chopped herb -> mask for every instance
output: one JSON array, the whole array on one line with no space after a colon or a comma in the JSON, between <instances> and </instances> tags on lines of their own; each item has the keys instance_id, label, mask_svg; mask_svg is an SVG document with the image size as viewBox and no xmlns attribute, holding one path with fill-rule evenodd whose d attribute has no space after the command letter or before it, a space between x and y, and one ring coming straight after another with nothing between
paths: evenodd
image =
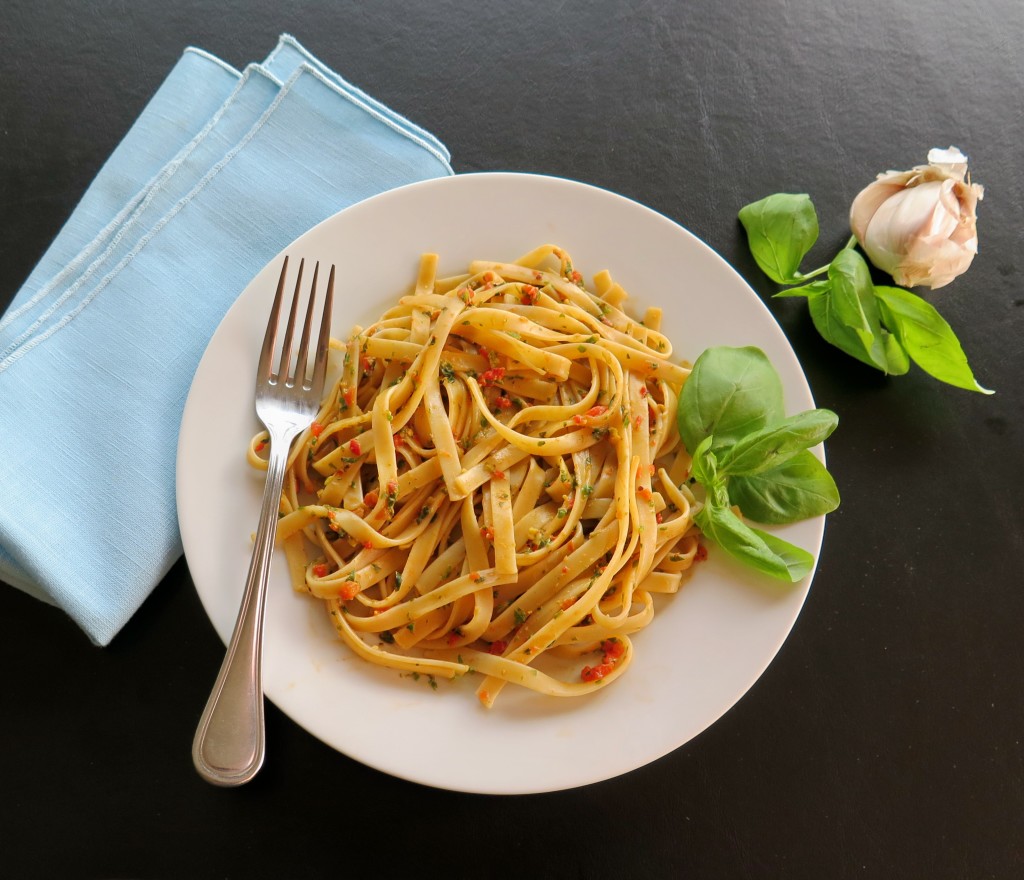
<instances>
[{"instance_id":1,"label":"chopped herb","mask_svg":"<svg viewBox=\"0 0 1024 880\"><path fill-rule=\"evenodd\" d=\"M516 625L519 626L525 622L527 618L527 614L520 608L516 606L514 613L514 620Z\"/></svg>"}]
</instances>

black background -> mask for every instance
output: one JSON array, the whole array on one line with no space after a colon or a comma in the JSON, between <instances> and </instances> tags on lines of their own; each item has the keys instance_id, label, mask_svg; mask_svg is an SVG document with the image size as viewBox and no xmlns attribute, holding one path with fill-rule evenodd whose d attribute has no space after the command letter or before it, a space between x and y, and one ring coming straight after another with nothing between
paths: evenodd
<instances>
[{"instance_id":1,"label":"black background","mask_svg":"<svg viewBox=\"0 0 1024 880\"><path fill-rule=\"evenodd\" d=\"M451 149L455 171L522 170L576 178L635 198L687 226L737 267L763 297L795 347L819 405L837 410L842 422L827 449L844 503L829 519L818 575L794 631L765 675L725 717L675 753L625 776L575 791L525 797L483 797L427 789L382 775L330 750L269 707L269 763L254 783L235 792L210 788L193 773L189 753L194 727L223 653L181 560L109 648L96 649L63 614L7 587L0 591L0 875L15 877L557 876L570 877L1016 878L1024 876L1024 651L1024 467L1021 460L1024 293L1020 287L1024 181L1024 6L1015 0L725 0L602 2L176 2L8 3L0 33L0 308L8 302L186 45L199 45L238 67L266 55L280 32L289 31L344 76L438 135ZM802 300L770 300L775 287L755 269L735 215L740 206L777 190L811 193L823 233L807 265L824 264L847 237L848 204L876 172L919 164L931 146L963 148L987 194L978 211L981 252L967 275L929 296L956 330L989 398L944 386L917 371L889 380L830 348L815 335Z\"/></svg>"}]
</instances>

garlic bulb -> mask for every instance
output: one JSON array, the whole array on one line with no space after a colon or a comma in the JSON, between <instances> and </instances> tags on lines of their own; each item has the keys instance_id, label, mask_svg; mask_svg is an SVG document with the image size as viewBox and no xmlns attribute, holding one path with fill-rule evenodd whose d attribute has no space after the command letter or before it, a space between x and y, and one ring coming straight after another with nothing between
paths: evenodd
<instances>
[{"instance_id":1,"label":"garlic bulb","mask_svg":"<svg viewBox=\"0 0 1024 880\"><path fill-rule=\"evenodd\" d=\"M976 223L976 203L983 198L983 186L969 182L967 159L955 146L947 150L933 149L928 153L928 165L917 166L908 172L889 171L882 174L858 194L851 206L850 225L861 246L874 265L892 275L895 282L905 287L924 286L934 288L942 287L967 270L978 250Z\"/></svg>"}]
</instances>

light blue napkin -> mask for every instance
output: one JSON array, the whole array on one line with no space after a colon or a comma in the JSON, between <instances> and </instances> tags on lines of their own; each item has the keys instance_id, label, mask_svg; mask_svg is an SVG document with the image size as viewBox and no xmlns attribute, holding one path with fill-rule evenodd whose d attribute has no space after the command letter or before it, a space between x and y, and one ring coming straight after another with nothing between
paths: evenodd
<instances>
[{"instance_id":1,"label":"light blue napkin","mask_svg":"<svg viewBox=\"0 0 1024 880\"><path fill-rule=\"evenodd\" d=\"M267 59L240 72L201 50L188 49L103 168L0 322L0 458L5 492L0 497L0 579L66 610L97 644L108 644L181 554L174 495L176 443L181 414L195 368L217 324L251 277L294 238L335 212L362 199L400 185L452 173L447 152L435 137L350 85L285 34Z\"/></svg>"}]
</instances>

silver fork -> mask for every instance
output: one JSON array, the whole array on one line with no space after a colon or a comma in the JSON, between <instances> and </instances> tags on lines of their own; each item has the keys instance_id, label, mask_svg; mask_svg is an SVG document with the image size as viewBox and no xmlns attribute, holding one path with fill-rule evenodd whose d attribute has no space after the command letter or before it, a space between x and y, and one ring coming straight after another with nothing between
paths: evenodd
<instances>
[{"instance_id":1,"label":"silver fork","mask_svg":"<svg viewBox=\"0 0 1024 880\"><path fill-rule=\"evenodd\" d=\"M192 753L196 769L205 780L221 786L238 786L254 778L264 761L265 747L261 657L266 588L276 534L281 493L291 442L315 419L323 393L330 334L335 268L330 271L311 373L307 364L319 265L315 266L297 358L292 369L291 355L304 262L300 262L277 370L272 363L288 266L285 258L259 359L255 393L256 412L271 437L268 470L255 544L239 613L223 664L196 731Z\"/></svg>"}]
</instances>

